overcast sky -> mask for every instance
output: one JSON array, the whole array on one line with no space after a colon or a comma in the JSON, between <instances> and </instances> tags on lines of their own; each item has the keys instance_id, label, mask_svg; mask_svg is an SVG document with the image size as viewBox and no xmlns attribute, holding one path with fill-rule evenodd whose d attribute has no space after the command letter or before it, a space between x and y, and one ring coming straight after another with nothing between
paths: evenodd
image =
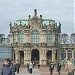
<instances>
[{"instance_id":1,"label":"overcast sky","mask_svg":"<svg viewBox=\"0 0 75 75\"><path fill-rule=\"evenodd\" d=\"M34 14L34 9L37 9L37 15L40 16L38 15L43 15L43 18L46 18L55 20L57 22L61 22L62 26L62 33L66 33L70 34L75 32L74 29L75 29L74 22L74 0L0 0L0 34L3 34L8 35L9 33L9 23L11 22L15 23L13 22L17 20L17 19L28 18L28 14L29 15L33 16Z\"/></svg>"}]
</instances>

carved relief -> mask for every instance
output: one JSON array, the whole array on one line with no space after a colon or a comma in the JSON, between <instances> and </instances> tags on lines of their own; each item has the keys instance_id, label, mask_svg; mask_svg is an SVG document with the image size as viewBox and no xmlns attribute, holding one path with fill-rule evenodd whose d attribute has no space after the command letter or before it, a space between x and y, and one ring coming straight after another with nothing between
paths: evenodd
<instances>
[{"instance_id":1,"label":"carved relief","mask_svg":"<svg viewBox=\"0 0 75 75\"><path fill-rule=\"evenodd\" d=\"M30 25L30 29L35 29L40 28L41 23L40 19L36 16L35 16L29 21Z\"/></svg>"}]
</instances>

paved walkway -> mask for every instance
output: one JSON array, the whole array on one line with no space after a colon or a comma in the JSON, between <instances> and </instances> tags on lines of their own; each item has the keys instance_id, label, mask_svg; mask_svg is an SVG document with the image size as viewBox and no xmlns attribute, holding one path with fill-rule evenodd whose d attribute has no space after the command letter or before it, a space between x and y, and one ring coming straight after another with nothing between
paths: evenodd
<instances>
[{"instance_id":1,"label":"paved walkway","mask_svg":"<svg viewBox=\"0 0 75 75\"><path fill-rule=\"evenodd\" d=\"M48 67L41 67L39 70L36 66L36 68L34 68L32 74L28 73L29 72L25 69L27 68L20 68L20 73L15 75L50 75L50 73L48 69ZM61 71L61 75L67 75L67 72L63 70ZM56 68L53 73L53 75L58 75L57 71L56 73Z\"/></svg>"},{"instance_id":2,"label":"paved walkway","mask_svg":"<svg viewBox=\"0 0 75 75\"><path fill-rule=\"evenodd\" d=\"M21 67L20 72L21 73L15 75L19 75L41 75L39 70L37 69L33 69L33 70L32 74L31 74L24 68L22 68Z\"/></svg>"}]
</instances>

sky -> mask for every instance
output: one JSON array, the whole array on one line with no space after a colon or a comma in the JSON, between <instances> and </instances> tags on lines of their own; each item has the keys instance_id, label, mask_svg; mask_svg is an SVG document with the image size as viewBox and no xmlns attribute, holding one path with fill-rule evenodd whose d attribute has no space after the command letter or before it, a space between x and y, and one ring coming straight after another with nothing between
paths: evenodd
<instances>
[{"instance_id":1,"label":"sky","mask_svg":"<svg viewBox=\"0 0 75 75\"><path fill-rule=\"evenodd\" d=\"M74 6L75 8L74 3L75 1L73 0L0 0L0 34L5 34L6 36L8 35L10 30L9 25L10 22L14 23L15 21L19 19L23 19L28 18L28 15L34 16L34 9L37 9L37 14L38 16L41 15L44 17L42 18L46 18L55 20L57 22L61 22L61 25L62 33L66 33L70 35L71 34L75 32L75 28L74 19L75 18L74 13Z\"/></svg>"}]
</instances>

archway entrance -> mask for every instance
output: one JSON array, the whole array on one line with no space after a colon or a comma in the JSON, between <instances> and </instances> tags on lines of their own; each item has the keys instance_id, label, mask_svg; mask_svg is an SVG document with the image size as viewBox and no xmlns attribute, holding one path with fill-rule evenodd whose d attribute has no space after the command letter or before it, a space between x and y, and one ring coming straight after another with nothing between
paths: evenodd
<instances>
[{"instance_id":1,"label":"archway entrance","mask_svg":"<svg viewBox=\"0 0 75 75\"><path fill-rule=\"evenodd\" d=\"M31 53L31 61L37 64L38 62L39 64L39 50L37 49L33 49Z\"/></svg>"},{"instance_id":2,"label":"archway entrance","mask_svg":"<svg viewBox=\"0 0 75 75\"><path fill-rule=\"evenodd\" d=\"M47 64L50 64L52 60L52 51L50 50L48 50L46 55L47 59Z\"/></svg>"},{"instance_id":3,"label":"archway entrance","mask_svg":"<svg viewBox=\"0 0 75 75\"><path fill-rule=\"evenodd\" d=\"M20 64L24 64L24 51L19 51L19 56L20 54L19 58L20 58L19 62Z\"/></svg>"}]
</instances>

